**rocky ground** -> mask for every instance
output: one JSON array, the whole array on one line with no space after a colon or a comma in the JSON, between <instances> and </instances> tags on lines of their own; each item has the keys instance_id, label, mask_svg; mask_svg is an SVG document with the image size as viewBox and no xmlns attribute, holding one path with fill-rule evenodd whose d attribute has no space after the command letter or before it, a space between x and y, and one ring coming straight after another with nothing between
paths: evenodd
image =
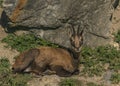
<instances>
[{"instance_id":1,"label":"rocky ground","mask_svg":"<svg viewBox=\"0 0 120 86\"><path fill-rule=\"evenodd\" d=\"M37 78L33 78L29 83L28 81L28 86L58 86L58 81L59 83L61 78L62 80L62 78L56 75L48 75L41 77ZM14 57L20 53L15 50L8 48L3 47L7 44L3 43L1 43L1 40L8 35L0 25L0 57L7 57L9 59L11 64L12 64L14 60L13 57ZM112 73L108 71L105 75L104 80L103 77L96 77L90 78L86 77L82 77L79 75L73 76L71 77L82 81L85 83L88 82L101 83L105 83L106 86L120 86L120 82L118 85L111 85L109 80L106 78L109 77L111 74ZM120 8L119 8L115 10L113 15L114 17L112 21L112 26L113 30L119 29L120 27Z\"/></svg>"}]
</instances>

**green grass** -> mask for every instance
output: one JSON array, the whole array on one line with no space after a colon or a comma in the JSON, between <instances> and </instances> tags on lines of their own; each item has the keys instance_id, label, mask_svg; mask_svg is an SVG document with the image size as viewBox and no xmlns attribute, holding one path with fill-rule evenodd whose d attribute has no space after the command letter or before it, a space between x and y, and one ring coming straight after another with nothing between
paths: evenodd
<instances>
[{"instance_id":1,"label":"green grass","mask_svg":"<svg viewBox=\"0 0 120 86\"><path fill-rule=\"evenodd\" d=\"M97 83L89 82L85 85L90 86L105 86L101 84L102 85L95 84Z\"/></svg>"},{"instance_id":2,"label":"green grass","mask_svg":"<svg viewBox=\"0 0 120 86\"><path fill-rule=\"evenodd\" d=\"M64 78L66 79L62 79L60 83L59 81L59 86L105 86L101 84L100 85L96 83L90 82L81 81L73 78Z\"/></svg>"},{"instance_id":3,"label":"green grass","mask_svg":"<svg viewBox=\"0 0 120 86\"><path fill-rule=\"evenodd\" d=\"M30 79L31 81L31 76L27 74L13 74L10 68L11 65L10 64L9 60L6 58L1 58L0 61L0 86L27 86L27 83Z\"/></svg>"},{"instance_id":4,"label":"green grass","mask_svg":"<svg viewBox=\"0 0 120 86\"><path fill-rule=\"evenodd\" d=\"M116 48L109 46L101 46L99 47L98 47L94 49L92 49L88 47L84 47L81 52L81 57L80 64L83 64L84 65L84 69L82 70L82 74L85 75L92 76L96 75L97 76L101 76L105 71L106 70L105 65L108 64L110 65L108 66L107 70L111 70L118 71L120 70L120 51L118 50L116 50Z\"/></svg>"},{"instance_id":5,"label":"green grass","mask_svg":"<svg viewBox=\"0 0 120 86\"><path fill-rule=\"evenodd\" d=\"M114 73L111 78L110 80L111 80L113 84L115 84L118 83L116 84L120 83L120 74L118 73Z\"/></svg>"},{"instance_id":6,"label":"green grass","mask_svg":"<svg viewBox=\"0 0 120 86\"><path fill-rule=\"evenodd\" d=\"M100 47L93 48L87 47L83 47L81 51L80 64L81 65L83 65L83 69L80 74L84 76L90 76L88 77L99 76L103 76L101 75L107 71L107 70L111 70L115 72L115 74L114 72L111 78L111 81L114 83L116 83L120 82L120 73L119 75L120 67L120 50L118 50L115 48L111 46L98 46ZM114 34L115 38L115 41L120 44L120 29L117 34ZM109 67L106 67L106 63L107 65Z\"/></svg>"},{"instance_id":7,"label":"green grass","mask_svg":"<svg viewBox=\"0 0 120 86\"><path fill-rule=\"evenodd\" d=\"M33 34L25 34L18 36L17 36L13 34L9 34L6 38L2 39L2 43L3 42L7 43L7 46L5 47L10 47L17 50L17 51L22 52L28 49L33 48L40 46L47 46L58 47L58 45L51 43L40 38L35 37Z\"/></svg>"},{"instance_id":8,"label":"green grass","mask_svg":"<svg viewBox=\"0 0 120 86\"><path fill-rule=\"evenodd\" d=\"M61 81L59 84L59 86L83 86L83 85L82 81L80 81L76 79L71 78L67 78L62 80Z\"/></svg>"},{"instance_id":9,"label":"green grass","mask_svg":"<svg viewBox=\"0 0 120 86\"><path fill-rule=\"evenodd\" d=\"M3 2L3 0L0 0L0 8Z\"/></svg>"},{"instance_id":10,"label":"green grass","mask_svg":"<svg viewBox=\"0 0 120 86\"><path fill-rule=\"evenodd\" d=\"M114 33L115 41L115 42L120 43L120 29L115 35Z\"/></svg>"}]
</instances>

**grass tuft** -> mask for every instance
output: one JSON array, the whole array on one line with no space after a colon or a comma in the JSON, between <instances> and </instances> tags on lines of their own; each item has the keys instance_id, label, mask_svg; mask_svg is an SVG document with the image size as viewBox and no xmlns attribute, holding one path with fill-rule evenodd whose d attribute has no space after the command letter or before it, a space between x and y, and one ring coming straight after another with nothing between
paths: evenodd
<instances>
[{"instance_id":1,"label":"grass tuft","mask_svg":"<svg viewBox=\"0 0 120 86\"><path fill-rule=\"evenodd\" d=\"M10 64L9 60L6 58L1 58L0 61L0 86L27 86L27 82L31 79L31 76L27 74L13 74L11 69L10 68L11 65Z\"/></svg>"},{"instance_id":2,"label":"grass tuft","mask_svg":"<svg viewBox=\"0 0 120 86\"><path fill-rule=\"evenodd\" d=\"M88 48L90 47L84 47L81 51L81 57L80 64L83 64L84 68L82 71L83 75L93 76L95 75L100 76L107 70L111 70L118 71L120 70L120 51L113 47L109 46L101 46L99 47L98 47L94 49ZM107 68L106 70L106 67L106 66L104 65L109 64Z\"/></svg>"},{"instance_id":3,"label":"grass tuft","mask_svg":"<svg viewBox=\"0 0 120 86\"><path fill-rule=\"evenodd\" d=\"M83 86L83 83L80 81L76 79L71 78L67 78L62 80L61 81L59 84L59 86Z\"/></svg>"},{"instance_id":4,"label":"grass tuft","mask_svg":"<svg viewBox=\"0 0 120 86\"><path fill-rule=\"evenodd\" d=\"M120 73L114 73L111 78L110 80L111 80L113 84L117 84L120 83Z\"/></svg>"},{"instance_id":5,"label":"grass tuft","mask_svg":"<svg viewBox=\"0 0 120 86\"><path fill-rule=\"evenodd\" d=\"M120 44L120 29L115 35L114 33L115 41L116 42Z\"/></svg>"},{"instance_id":6,"label":"grass tuft","mask_svg":"<svg viewBox=\"0 0 120 86\"><path fill-rule=\"evenodd\" d=\"M2 6L3 0L0 0L0 8Z\"/></svg>"},{"instance_id":7,"label":"grass tuft","mask_svg":"<svg viewBox=\"0 0 120 86\"><path fill-rule=\"evenodd\" d=\"M22 52L28 49L33 48L40 46L47 46L58 47L58 45L51 43L40 38L35 37L33 34L25 34L18 36L17 36L13 34L9 34L6 38L2 39L2 43L3 42L7 43L7 46L5 47L10 47L17 50L17 51Z\"/></svg>"}]
</instances>

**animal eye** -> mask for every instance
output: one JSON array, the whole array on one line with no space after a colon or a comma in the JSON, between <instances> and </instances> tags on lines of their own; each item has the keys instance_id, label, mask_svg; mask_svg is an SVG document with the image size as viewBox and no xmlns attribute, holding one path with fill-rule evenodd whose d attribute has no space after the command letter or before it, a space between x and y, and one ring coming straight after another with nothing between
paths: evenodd
<instances>
[{"instance_id":1,"label":"animal eye","mask_svg":"<svg viewBox=\"0 0 120 86\"><path fill-rule=\"evenodd\" d=\"M75 40L70 40L72 44L73 42L74 44Z\"/></svg>"},{"instance_id":2,"label":"animal eye","mask_svg":"<svg viewBox=\"0 0 120 86\"><path fill-rule=\"evenodd\" d=\"M70 38L72 39L70 40L75 41L73 37Z\"/></svg>"},{"instance_id":3,"label":"animal eye","mask_svg":"<svg viewBox=\"0 0 120 86\"><path fill-rule=\"evenodd\" d=\"M75 40L71 40L74 42L75 42Z\"/></svg>"}]
</instances>

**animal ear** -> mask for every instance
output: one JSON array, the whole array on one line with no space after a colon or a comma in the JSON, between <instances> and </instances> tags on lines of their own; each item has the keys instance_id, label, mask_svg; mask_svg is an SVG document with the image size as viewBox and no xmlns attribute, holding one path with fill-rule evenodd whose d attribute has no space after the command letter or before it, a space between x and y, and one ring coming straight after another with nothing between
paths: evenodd
<instances>
[{"instance_id":1,"label":"animal ear","mask_svg":"<svg viewBox=\"0 0 120 86\"><path fill-rule=\"evenodd\" d=\"M24 56L23 60L23 64L21 65L23 69L27 69L25 68L29 67L36 57L38 57L39 53L40 53L39 49L33 48L35 49L31 49L25 52L23 56Z\"/></svg>"}]
</instances>

